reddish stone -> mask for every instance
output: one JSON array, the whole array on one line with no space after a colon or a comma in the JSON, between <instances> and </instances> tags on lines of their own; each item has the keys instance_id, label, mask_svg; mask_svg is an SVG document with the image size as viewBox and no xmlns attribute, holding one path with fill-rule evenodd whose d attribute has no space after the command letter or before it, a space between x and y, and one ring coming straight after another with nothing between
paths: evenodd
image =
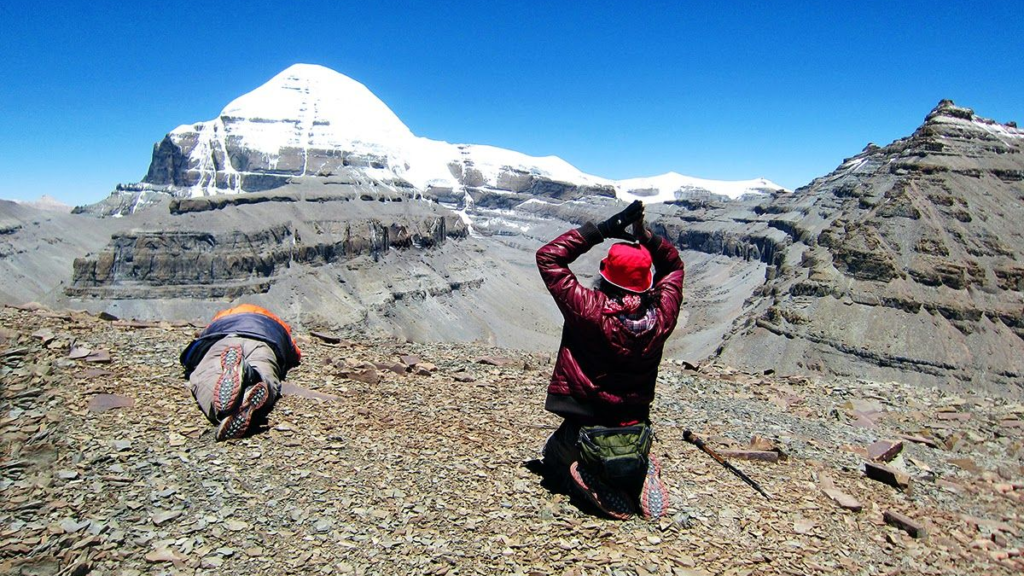
<instances>
[{"instance_id":1,"label":"reddish stone","mask_svg":"<svg viewBox=\"0 0 1024 576\"><path fill-rule=\"evenodd\" d=\"M96 363L110 363L112 359L108 351L103 350L99 350L92 353L84 358L85 362Z\"/></svg>"},{"instance_id":2,"label":"reddish stone","mask_svg":"<svg viewBox=\"0 0 1024 576\"><path fill-rule=\"evenodd\" d=\"M916 435L898 434L897 436L903 439L911 442L923 444L932 448L939 448L939 444L935 440L928 438Z\"/></svg>"},{"instance_id":3,"label":"reddish stone","mask_svg":"<svg viewBox=\"0 0 1024 576\"><path fill-rule=\"evenodd\" d=\"M857 412L859 413L854 413L855 419L851 423L852 426L860 428L871 429L876 428L876 422L872 418L865 414Z\"/></svg>"},{"instance_id":4,"label":"reddish stone","mask_svg":"<svg viewBox=\"0 0 1024 576\"><path fill-rule=\"evenodd\" d=\"M491 356L487 356L476 359L476 362L480 364L489 365L500 367L509 366L517 363L513 360L505 357Z\"/></svg>"},{"instance_id":5,"label":"reddish stone","mask_svg":"<svg viewBox=\"0 0 1024 576\"><path fill-rule=\"evenodd\" d=\"M317 392L286 382L282 382L282 396L296 396L304 398L314 399L328 401L338 400L339 396Z\"/></svg>"},{"instance_id":6,"label":"reddish stone","mask_svg":"<svg viewBox=\"0 0 1024 576\"><path fill-rule=\"evenodd\" d=\"M863 508L862 504L857 500L851 496L838 490L833 488L831 488L822 490L826 495L842 508L850 510L854 512L860 512Z\"/></svg>"},{"instance_id":7,"label":"reddish stone","mask_svg":"<svg viewBox=\"0 0 1024 576\"><path fill-rule=\"evenodd\" d=\"M108 370L97 368L89 368L81 373L81 378L96 378L110 376L114 374Z\"/></svg>"},{"instance_id":8,"label":"reddish stone","mask_svg":"<svg viewBox=\"0 0 1024 576\"><path fill-rule=\"evenodd\" d=\"M907 489L910 485L910 479L908 475L883 465L870 463L865 463L865 472L868 477L874 480L882 482L901 489Z\"/></svg>"},{"instance_id":9,"label":"reddish stone","mask_svg":"<svg viewBox=\"0 0 1024 576\"><path fill-rule=\"evenodd\" d=\"M114 394L98 394L89 399L88 410L95 413L101 413L112 409L121 408L129 408L133 407L135 403L133 399Z\"/></svg>"},{"instance_id":10,"label":"reddish stone","mask_svg":"<svg viewBox=\"0 0 1024 576\"><path fill-rule=\"evenodd\" d=\"M899 454L903 448L903 443L899 441L885 440L879 440L868 446L867 450L868 456L871 460L889 462Z\"/></svg>"},{"instance_id":11,"label":"reddish stone","mask_svg":"<svg viewBox=\"0 0 1024 576\"><path fill-rule=\"evenodd\" d=\"M399 374L405 374L408 372L408 368L404 365L396 362L375 362L374 365L377 369L390 371Z\"/></svg>"},{"instance_id":12,"label":"reddish stone","mask_svg":"<svg viewBox=\"0 0 1024 576\"><path fill-rule=\"evenodd\" d=\"M971 419L971 414L967 413L957 412L940 412L936 414L936 419L946 421L967 421Z\"/></svg>"},{"instance_id":13,"label":"reddish stone","mask_svg":"<svg viewBox=\"0 0 1024 576\"><path fill-rule=\"evenodd\" d=\"M977 475L981 470L973 460L968 458L949 459L948 462L966 471Z\"/></svg>"},{"instance_id":14,"label":"reddish stone","mask_svg":"<svg viewBox=\"0 0 1024 576\"><path fill-rule=\"evenodd\" d=\"M923 525L907 516L893 511L885 511L883 517L886 523L897 527L905 531L911 536L915 538L922 538L926 536L926 532Z\"/></svg>"}]
</instances>

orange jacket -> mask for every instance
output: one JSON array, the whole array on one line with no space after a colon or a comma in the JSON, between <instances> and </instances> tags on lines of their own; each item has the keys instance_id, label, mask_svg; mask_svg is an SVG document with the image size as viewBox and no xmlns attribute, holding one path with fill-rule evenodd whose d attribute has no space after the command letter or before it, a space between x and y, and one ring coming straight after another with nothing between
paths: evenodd
<instances>
[{"instance_id":1,"label":"orange jacket","mask_svg":"<svg viewBox=\"0 0 1024 576\"><path fill-rule=\"evenodd\" d=\"M232 308L218 312L212 321L203 331L181 354L180 361L184 368L186 378L193 371L212 344L222 338L229 336L239 336L257 339L265 342L273 348L283 374L301 362L301 352L291 334L290 326L268 310L252 304L243 304Z\"/></svg>"}]
</instances>

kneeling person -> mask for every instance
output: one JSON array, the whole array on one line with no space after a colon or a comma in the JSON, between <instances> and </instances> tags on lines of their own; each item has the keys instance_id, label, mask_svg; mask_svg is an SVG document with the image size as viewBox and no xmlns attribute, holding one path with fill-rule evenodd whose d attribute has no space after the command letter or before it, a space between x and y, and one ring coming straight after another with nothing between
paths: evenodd
<instances>
[{"instance_id":1,"label":"kneeling person","mask_svg":"<svg viewBox=\"0 0 1024 576\"><path fill-rule=\"evenodd\" d=\"M543 462L550 476L564 487L572 487L609 516L625 520L638 509L646 518L658 518L668 513L668 493L660 477L660 463L651 451L652 431L649 416L665 342L676 326L682 299L684 266L675 247L645 228L642 203L638 202L598 225L589 222L554 239L536 252L539 272L564 317L562 337L544 408L564 419L545 445ZM631 240L612 245L600 266L601 283L596 290L582 285L568 265L608 238Z\"/></svg>"},{"instance_id":2,"label":"kneeling person","mask_svg":"<svg viewBox=\"0 0 1024 576\"><path fill-rule=\"evenodd\" d=\"M273 313L261 307L249 304L242 305L218 312L208 326L182 353L180 358L191 391L200 409L217 428L215 437L219 441L246 436L263 422L281 394L281 382L288 370L299 365L302 354L292 337L290 327Z\"/></svg>"}]
</instances>

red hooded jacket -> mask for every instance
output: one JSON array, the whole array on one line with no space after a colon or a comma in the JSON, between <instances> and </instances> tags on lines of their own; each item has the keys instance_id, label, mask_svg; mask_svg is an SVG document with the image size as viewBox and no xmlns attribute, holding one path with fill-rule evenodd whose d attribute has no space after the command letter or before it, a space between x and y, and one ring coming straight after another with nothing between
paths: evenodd
<instances>
[{"instance_id":1,"label":"red hooded jacket","mask_svg":"<svg viewBox=\"0 0 1024 576\"><path fill-rule=\"evenodd\" d=\"M626 328L616 314L609 314L607 306L614 303L603 292L584 287L569 268L569 264L601 242L602 238L594 224L588 223L578 229L568 231L539 249L536 257L541 276L563 315L564 323L560 347L548 391L545 409L583 424L619 425L647 419L665 342L676 326L682 298L684 266L675 247L659 236L652 236L644 245L650 251L655 269L652 304L655 319L653 327L638 334Z\"/></svg>"}]
</instances>

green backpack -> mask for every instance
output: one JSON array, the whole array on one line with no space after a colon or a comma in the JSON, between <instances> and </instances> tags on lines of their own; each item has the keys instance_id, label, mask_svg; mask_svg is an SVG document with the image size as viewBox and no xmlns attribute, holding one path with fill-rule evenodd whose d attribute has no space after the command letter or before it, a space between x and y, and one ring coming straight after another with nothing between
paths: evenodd
<instances>
[{"instance_id":1,"label":"green backpack","mask_svg":"<svg viewBox=\"0 0 1024 576\"><path fill-rule=\"evenodd\" d=\"M653 441L653 430L649 423L644 423L625 427L585 426L580 428L578 443L581 464L610 483L622 484L637 480L647 473L648 457Z\"/></svg>"}]
</instances>

